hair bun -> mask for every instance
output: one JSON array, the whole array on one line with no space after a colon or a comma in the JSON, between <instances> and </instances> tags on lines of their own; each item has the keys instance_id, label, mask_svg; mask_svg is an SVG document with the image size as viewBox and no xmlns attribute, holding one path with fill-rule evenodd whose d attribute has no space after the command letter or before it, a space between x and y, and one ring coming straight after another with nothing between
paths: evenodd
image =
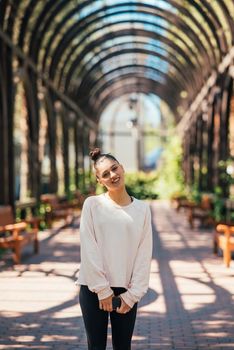
<instances>
[{"instance_id":1,"label":"hair bun","mask_svg":"<svg viewBox=\"0 0 234 350\"><path fill-rule=\"evenodd\" d=\"M101 151L100 148L96 148L92 150L89 154L90 158L95 162L101 155Z\"/></svg>"}]
</instances>

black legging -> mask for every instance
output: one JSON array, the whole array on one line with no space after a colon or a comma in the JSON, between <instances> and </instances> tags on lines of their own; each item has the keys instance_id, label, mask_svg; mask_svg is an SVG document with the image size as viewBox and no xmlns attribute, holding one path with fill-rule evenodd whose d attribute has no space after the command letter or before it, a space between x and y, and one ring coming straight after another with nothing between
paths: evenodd
<instances>
[{"instance_id":1,"label":"black legging","mask_svg":"<svg viewBox=\"0 0 234 350\"><path fill-rule=\"evenodd\" d=\"M105 350L107 341L108 312L99 309L99 303L98 299L97 294L90 291L87 286L82 285L80 288L79 298L84 321L87 336L88 346L88 350ZM120 314L115 311L110 312L110 316L112 333L112 342L114 350L131 350L131 340L134 328L137 310L137 304L135 304L131 310L125 314ZM126 291L124 288L112 288L115 295L118 295Z\"/></svg>"}]
</instances>

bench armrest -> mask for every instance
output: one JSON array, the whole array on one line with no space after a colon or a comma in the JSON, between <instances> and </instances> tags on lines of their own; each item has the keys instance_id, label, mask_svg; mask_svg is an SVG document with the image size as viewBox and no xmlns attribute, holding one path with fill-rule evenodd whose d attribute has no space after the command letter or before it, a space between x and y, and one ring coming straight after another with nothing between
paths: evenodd
<instances>
[{"instance_id":1,"label":"bench armrest","mask_svg":"<svg viewBox=\"0 0 234 350\"><path fill-rule=\"evenodd\" d=\"M228 237L231 237L229 236L234 235L234 227L233 225L219 224L216 227L216 232L219 234L224 234Z\"/></svg>"},{"instance_id":2,"label":"bench armrest","mask_svg":"<svg viewBox=\"0 0 234 350\"><path fill-rule=\"evenodd\" d=\"M27 225L27 223L25 222L18 222L20 223L16 223L4 225L0 226L0 230L1 232L6 231L12 231L16 230L20 231L26 229Z\"/></svg>"}]
</instances>

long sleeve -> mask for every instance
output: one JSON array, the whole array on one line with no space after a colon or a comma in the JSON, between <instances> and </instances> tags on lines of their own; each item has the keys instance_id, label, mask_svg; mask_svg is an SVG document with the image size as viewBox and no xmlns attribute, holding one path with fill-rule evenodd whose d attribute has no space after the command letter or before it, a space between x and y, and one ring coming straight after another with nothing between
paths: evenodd
<instances>
[{"instance_id":1,"label":"long sleeve","mask_svg":"<svg viewBox=\"0 0 234 350\"><path fill-rule=\"evenodd\" d=\"M113 292L106 277L106 274L103 265L101 254L96 239L91 210L91 202L87 199L84 204L82 211L80 226L81 253L81 258L82 268L89 289L94 292L98 294L99 300L103 299L113 294Z\"/></svg>"},{"instance_id":2,"label":"long sleeve","mask_svg":"<svg viewBox=\"0 0 234 350\"><path fill-rule=\"evenodd\" d=\"M152 238L151 215L149 205L142 201L135 199L127 206L119 206L102 194L103 195L92 196L86 199L82 210L80 230L81 248L81 263L77 283L80 285L87 285L90 290L98 294L99 301L111 295L113 287L121 287L127 290L122 296L128 305L131 306L141 298L147 290L149 281L150 265L152 253Z\"/></svg>"},{"instance_id":3,"label":"long sleeve","mask_svg":"<svg viewBox=\"0 0 234 350\"><path fill-rule=\"evenodd\" d=\"M121 295L124 301L131 307L142 298L142 297L147 291L149 283L150 268L152 255L152 233L151 214L149 206L147 206L146 214L142 238L139 245L136 257L134 264L132 276L130 284L130 288L126 292Z\"/></svg>"}]
</instances>

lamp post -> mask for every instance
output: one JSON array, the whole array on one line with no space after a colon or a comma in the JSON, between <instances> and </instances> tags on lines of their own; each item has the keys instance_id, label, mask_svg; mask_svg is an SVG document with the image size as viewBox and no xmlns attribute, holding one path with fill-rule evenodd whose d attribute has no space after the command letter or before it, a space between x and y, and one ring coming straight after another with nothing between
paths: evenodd
<instances>
[{"instance_id":1,"label":"lamp post","mask_svg":"<svg viewBox=\"0 0 234 350\"><path fill-rule=\"evenodd\" d=\"M127 123L127 127L131 129L132 135L135 141L136 149L136 166L138 171L141 170L142 166L141 157L141 127L139 121L139 105L138 107L139 101L138 96L134 94L130 96L129 103L129 108L130 110L134 110L134 117L130 119Z\"/></svg>"},{"instance_id":2,"label":"lamp post","mask_svg":"<svg viewBox=\"0 0 234 350\"><path fill-rule=\"evenodd\" d=\"M79 171L80 176L81 174L81 178L82 184L81 182L82 190L85 188L85 124L83 119L79 118L78 121L78 130L79 146L80 152L78 153Z\"/></svg>"}]
</instances>

